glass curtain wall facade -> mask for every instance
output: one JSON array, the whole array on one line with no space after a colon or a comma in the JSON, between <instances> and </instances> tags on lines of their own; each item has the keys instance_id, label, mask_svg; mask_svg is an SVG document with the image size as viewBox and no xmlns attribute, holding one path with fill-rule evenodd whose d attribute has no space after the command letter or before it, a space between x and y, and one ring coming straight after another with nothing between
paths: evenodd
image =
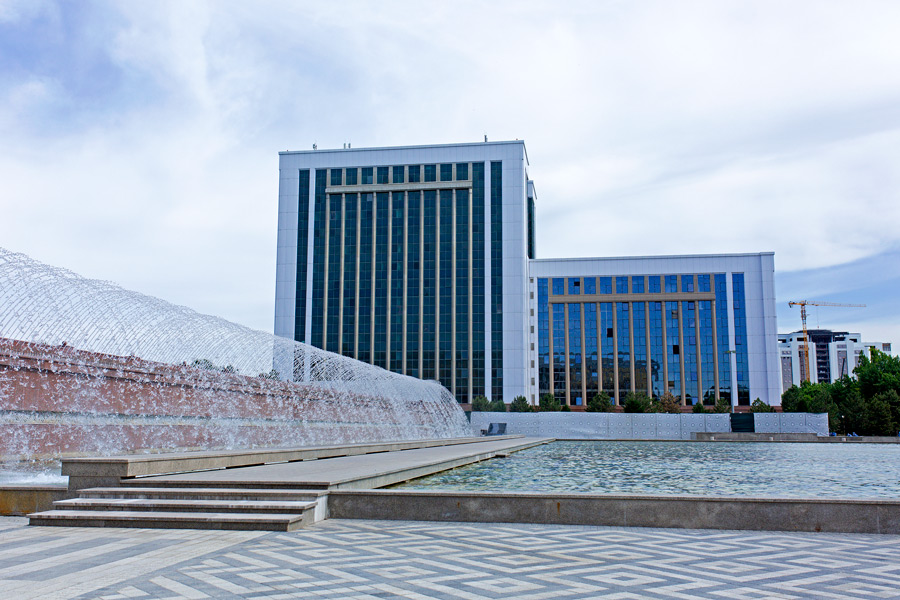
<instances>
[{"instance_id":1,"label":"glass curtain wall facade","mask_svg":"<svg viewBox=\"0 0 900 600\"><path fill-rule=\"evenodd\" d=\"M306 311L311 311L311 344L409 376L439 380L462 403L470 403L475 396L502 393L502 162L477 162L314 169L313 222L327 225L309 227L309 198L301 192L299 204L295 339L305 340ZM490 217L492 279L499 288L491 291L491 321L486 323L486 214ZM307 234L313 236L312 306L306 305ZM308 190L311 170L301 171L301 186ZM486 357L485 335L492 335L492 356ZM491 204L485 207L486 185L490 185ZM490 384L486 376L488 367L493 377Z\"/></svg>"},{"instance_id":2,"label":"glass curtain wall facade","mask_svg":"<svg viewBox=\"0 0 900 600\"><path fill-rule=\"evenodd\" d=\"M629 392L638 392L657 398L669 391L686 406L701 402L713 405L718 397L731 398L731 382L728 314L734 314L734 353L738 370L739 401L742 387L748 391L746 319L741 311L744 304L743 273L733 273L733 312L728 309L724 274L613 277L537 278L537 324L538 391L540 395L552 394L561 402L580 407L600 391L606 392L621 405Z\"/></svg>"}]
</instances>

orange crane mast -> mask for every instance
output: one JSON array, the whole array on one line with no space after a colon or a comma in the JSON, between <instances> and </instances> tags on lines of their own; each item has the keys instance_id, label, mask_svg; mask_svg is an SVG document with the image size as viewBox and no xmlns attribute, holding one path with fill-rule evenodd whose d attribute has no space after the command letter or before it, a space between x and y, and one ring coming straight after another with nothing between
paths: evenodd
<instances>
[{"instance_id":1,"label":"orange crane mast","mask_svg":"<svg viewBox=\"0 0 900 600\"><path fill-rule=\"evenodd\" d=\"M827 302L817 301L801 300L799 301L789 301L789 308L799 304L801 311L801 315L804 343L802 347L803 351L803 357L805 368L805 380L810 382L809 343L810 345L807 328L807 320L806 305L814 306L837 307L852 307L865 308L866 304L851 304Z\"/></svg>"}]
</instances>

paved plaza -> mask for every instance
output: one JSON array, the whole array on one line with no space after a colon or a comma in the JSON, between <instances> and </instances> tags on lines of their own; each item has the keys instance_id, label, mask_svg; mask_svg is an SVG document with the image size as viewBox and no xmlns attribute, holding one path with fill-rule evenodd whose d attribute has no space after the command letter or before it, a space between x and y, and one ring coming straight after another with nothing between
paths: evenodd
<instances>
[{"instance_id":1,"label":"paved plaza","mask_svg":"<svg viewBox=\"0 0 900 600\"><path fill-rule=\"evenodd\" d=\"M608 598L613 599L670 598L750 599L767 598L900 598L900 536L625 528L602 527L339 520L324 521L311 528L291 533L27 527L25 518L0 518L0 599L220 599L243 598L354 599L497 599Z\"/></svg>"}]
</instances>

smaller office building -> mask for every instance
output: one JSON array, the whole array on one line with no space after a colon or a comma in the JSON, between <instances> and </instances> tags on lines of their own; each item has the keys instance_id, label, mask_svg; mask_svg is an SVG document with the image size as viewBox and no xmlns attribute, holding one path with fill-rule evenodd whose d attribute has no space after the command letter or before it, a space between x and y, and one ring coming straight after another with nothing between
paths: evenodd
<instances>
[{"instance_id":1,"label":"smaller office building","mask_svg":"<svg viewBox=\"0 0 900 600\"><path fill-rule=\"evenodd\" d=\"M531 400L551 393L562 403L574 407L583 406L597 393L604 390L620 405L628 392L642 392L656 398L669 391L687 406L701 401L712 406L720 396L730 399L734 405L747 406L757 397L776 405L780 396L780 380L775 356L776 322L774 308L773 253L746 254L602 258L541 259L529 261L533 314L531 332Z\"/></svg>"},{"instance_id":2,"label":"smaller office building","mask_svg":"<svg viewBox=\"0 0 900 600\"><path fill-rule=\"evenodd\" d=\"M802 330L778 335L778 346L781 363L782 391L807 379L814 383L831 383L845 376L852 376L853 369L859 364L860 358L864 353L869 356L872 348L890 354L892 350L890 343L880 342L863 342L861 334L819 329L808 329L809 342L809 377L803 351L806 344Z\"/></svg>"}]
</instances>

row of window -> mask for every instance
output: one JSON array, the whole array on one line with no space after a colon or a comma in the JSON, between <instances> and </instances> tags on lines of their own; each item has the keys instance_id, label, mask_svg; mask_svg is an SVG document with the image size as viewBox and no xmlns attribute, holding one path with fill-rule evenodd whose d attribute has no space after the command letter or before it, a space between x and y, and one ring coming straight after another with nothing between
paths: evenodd
<instances>
[{"instance_id":1,"label":"row of window","mask_svg":"<svg viewBox=\"0 0 900 600\"><path fill-rule=\"evenodd\" d=\"M623 276L551 278L551 294L555 296L562 295L601 295L618 294L698 293L707 293L711 291L711 274L684 274L682 275L655 275L647 276L641 275Z\"/></svg>"},{"instance_id":2,"label":"row of window","mask_svg":"<svg viewBox=\"0 0 900 600\"><path fill-rule=\"evenodd\" d=\"M562 402L577 406L583 405L601 389L621 403L628 392L635 391L658 397L668 391L690 405L700 400L713 405L717 396L732 399L731 359L729 345L729 314L725 274L680 276L707 283L713 281L716 301L711 301L553 302L551 291L564 289L564 278L538 279L538 390L541 395L552 394ZM734 347L738 405L749 405L749 383L744 306L743 274L732 274L733 287L732 316L735 328ZM577 278L580 283L590 280L611 278ZM637 276L642 282L646 276Z\"/></svg>"},{"instance_id":3,"label":"row of window","mask_svg":"<svg viewBox=\"0 0 900 600\"><path fill-rule=\"evenodd\" d=\"M469 180L470 163L444 163L442 164L409 165L366 167L333 168L329 170L329 187L344 186L382 184L399 184L406 183L464 181Z\"/></svg>"},{"instance_id":4,"label":"row of window","mask_svg":"<svg viewBox=\"0 0 900 600\"><path fill-rule=\"evenodd\" d=\"M467 188L366 193L322 194L316 188L315 223L327 223L327 227L314 226L314 273L311 344L400 373L439 381L466 404L474 395L485 395L485 306L484 193L472 193L470 214L470 192ZM483 164L474 165L483 180Z\"/></svg>"}]
</instances>

